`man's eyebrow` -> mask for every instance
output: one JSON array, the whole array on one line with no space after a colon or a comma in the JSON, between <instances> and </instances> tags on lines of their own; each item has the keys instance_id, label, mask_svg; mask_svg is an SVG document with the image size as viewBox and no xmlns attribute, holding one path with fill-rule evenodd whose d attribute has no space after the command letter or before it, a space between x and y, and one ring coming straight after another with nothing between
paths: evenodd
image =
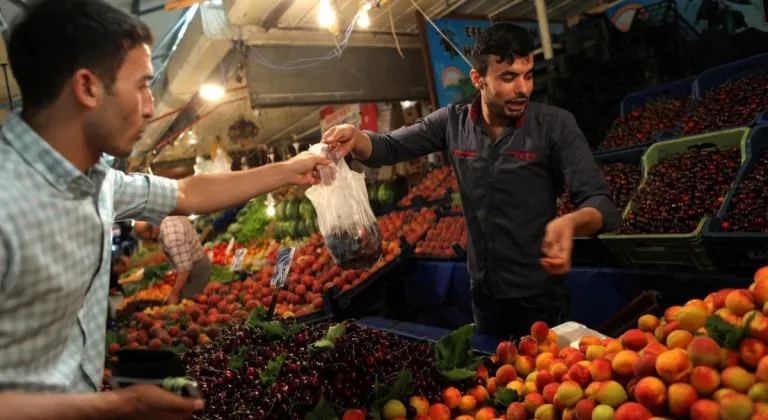
<instances>
[{"instance_id":1,"label":"man's eyebrow","mask_svg":"<svg viewBox=\"0 0 768 420\"><path fill-rule=\"evenodd\" d=\"M508 70L504 70L500 75L501 76L518 76L519 74L519 73L512 71Z\"/></svg>"}]
</instances>

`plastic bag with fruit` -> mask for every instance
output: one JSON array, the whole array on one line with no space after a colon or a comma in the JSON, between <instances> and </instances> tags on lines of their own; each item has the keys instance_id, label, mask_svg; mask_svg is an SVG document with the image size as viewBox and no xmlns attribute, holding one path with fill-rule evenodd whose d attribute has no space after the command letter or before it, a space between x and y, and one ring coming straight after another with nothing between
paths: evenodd
<instances>
[{"instance_id":1,"label":"plastic bag with fruit","mask_svg":"<svg viewBox=\"0 0 768 420\"><path fill-rule=\"evenodd\" d=\"M376 219L370 206L364 176L351 170L343 159L328 149L328 145L320 143L310 147L309 152L321 156L327 157L334 163L333 167L320 168L321 183L310 188L305 192L316 210L319 229L324 238L330 254L338 266L345 269L367 269L374 265L382 256L381 234Z\"/></svg>"}]
</instances>

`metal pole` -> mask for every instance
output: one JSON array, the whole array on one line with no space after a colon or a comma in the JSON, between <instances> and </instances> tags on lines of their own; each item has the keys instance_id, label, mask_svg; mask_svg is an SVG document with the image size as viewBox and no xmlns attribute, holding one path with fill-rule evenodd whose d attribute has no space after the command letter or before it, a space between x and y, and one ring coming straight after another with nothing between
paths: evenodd
<instances>
[{"instance_id":1,"label":"metal pole","mask_svg":"<svg viewBox=\"0 0 768 420\"><path fill-rule=\"evenodd\" d=\"M550 29L548 20L546 4L545 0L536 0L534 1L539 28L542 46L545 60L549 60L553 58L553 52Z\"/></svg>"},{"instance_id":2,"label":"metal pole","mask_svg":"<svg viewBox=\"0 0 768 420\"><path fill-rule=\"evenodd\" d=\"M8 99L11 112L15 111L14 110L13 98L9 82L8 73L7 69L8 63L2 63L1 65L3 69Z\"/></svg>"}]
</instances>

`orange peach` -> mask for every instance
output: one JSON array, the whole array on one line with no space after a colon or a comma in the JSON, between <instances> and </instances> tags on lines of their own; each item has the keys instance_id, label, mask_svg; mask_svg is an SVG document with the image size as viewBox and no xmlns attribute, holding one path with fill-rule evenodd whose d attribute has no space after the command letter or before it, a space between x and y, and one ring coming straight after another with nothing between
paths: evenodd
<instances>
[{"instance_id":1,"label":"orange peach","mask_svg":"<svg viewBox=\"0 0 768 420\"><path fill-rule=\"evenodd\" d=\"M667 347L671 349L686 349L694 337L691 332L684 330L675 330L667 337L666 342Z\"/></svg>"},{"instance_id":2,"label":"orange peach","mask_svg":"<svg viewBox=\"0 0 768 420\"><path fill-rule=\"evenodd\" d=\"M486 388L490 396L492 396L498 391L499 385L498 385L496 377L494 377L487 380L486 384Z\"/></svg>"},{"instance_id":3,"label":"orange peach","mask_svg":"<svg viewBox=\"0 0 768 420\"><path fill-rule=\"evenodd\" d=\"M745 394L754 383L755 382L754 375L743 368L738 366L732 366L734 367L729 367L722 371L721 376L721 381L724 387Z\"/></svg>"},{"instance_id":4,"label":"orange peach","mask_svg":"<svg viewBox=\"0 0 768 420\"><path fill-rule=\"evenodd\" d=\"M510 389L516 391L519 396L525 395L526 394L525 385L524 383L516 380L511 382L506 385L506 389Z\"/></svg>"},{"instance_id":5,"label":"orange peach","mask_svg":"<svg viewBox=\"0 0 768 420\"><path fill-rule=\"evenodd\" d=\"M667 398L668 404L670 411L674 416L679 417L687 416L689 414L691 405L699 398L694 388L690 385L686 383L673 383L668 387Z\"/></svg>"},{"instance_id":6,"label":"orange peach","mask_svg":"<svg viewBox=\"0 0 768 420\"><path fill-rule=\"evenodd\" d=\"M757 402L756 404L755 402L755 412L757 413L764 414L768 414L768 403Z\"/></svg>"},{"instance_id":7,"label":"orange peach","mask_svg":"<svg viewBox=\"0 0 768 420\"><path fill-rule=\"evenodd\" d=\"M550 329L549 332L547 340L554 342L558 342L558 336L556 332L554 330Z\"/></svg>"},{"instance_id":8,"label":"orange peach","mask_svg":"<svg viewBox=\"0 0 768 420\"><path fill-rule=\"evenodd\" d=\"M754 288L752 289L752 293L754 297L756 303L761 309L768 301L768 283L761 281L753 284Z\"/></svg>"},{"instance_id":9,"label":"orange peach","mask_svg":"<svg viewBox=\"0 0 768 420\"><path fill-rule=\"evenodd\" d=\"M655 336L653 332L644 332L644 334L646 337L649 344L653 342L658 342L658 340Z\"/></svg>"},{"instance_id":10,"label":"orange peach","mask_svg":"<svg viewBox=\"0 0 768 420\"><path fill-rule=\"evenodd\" d=\"M733 366L738 366L740 363L740 357L738 352L731 350L726 349L722 349L721 354L721 360L718 366L721 370Z\"/></svg>"},{"instance_id":11,"label":"orange peach","mask_svg":"<svg viewBox=\"0 0 768 420\"><path fill-rule=\"evenodd\" d=\"M616 355L612 361L612 367L613 371L620 375L627 376L632 374L634 365L637 361L639 359L639 355L635 351L631 350L623 350Z\"/></svg>"},{"instance_id":12,"label":"orange peach","mask_svg":"<svg viewBox=\"0 0 768 420\"><path fill-rule=\"evenodd\" d=\"M768 280L768 266L764 266L757 270L754 275L753 280L754 278L754 282L759 283L765 280Z\"/></svg>"},{"instance_id":13,"label":"orange peach","mask_svg":"<svg viewBox=\"0 0 768 420\"><path fill-rule=\"evenodd\" d=\"M735 289L729 288L728 289L724 289L717 292L716 293L713 299L713 304L716 310L720 309L725 307L726 298L729 293Z\"/></svg>"},{"instance_id":14,"label":"orange peach","mask_svg":"<svg viewBox=\"0 0 768 420\"><path fill-rule=\"evenodd\" d=\"M471 389L469 393L476 401L482 404L485 400L489 398L489 394L487 390L483 385L477 385Z\"/></svg>"},{"instance_id":15,"label":"orange peach","mask_svg":"<svg viewBox=\"0 0 768 420\"><path fill-rule=\"evenodd\" d=\"M470 395L463 395L458 407L459 413L467 414L475 410L477 406L477 400Z\"/></svg>"},{"instance_id":16,"label":"orange peach","mask_svg":"<svg viewBox=\"0 0 768 420\"><path fill-rule=\"evenodd\" d=\"M613 407L618 407L622 404L627 401L627 394L624 388L616 381L606 381L602 382L595 395L595 397L599 403Z\"/></svg>"},{"instance_id":17,"label":"orange peach","mask_svg":"<svg viewBox=\"0 0 768 420\"><path fill-rule=\"evenodd\" d=\"M560 383L553 382L545 386L542 390L542 395L546 403L553 403L555 397L558 389L560 385Z\"/></svg>"},{"instance_id":18,"label":"orange peach","mask_svg":"<svg viewBox=\"0 0 768 420\"><path fill-rule=\"evenodd\" d=\"M457 388L453 387L449 387L444 390L442 395L444 404L450 409L454 409L457 408L460 402L462 394Z\"/></svg>"},{"instance_id":19,"label":"orange peach","mask_svg":"<svg viewBox=\"0 0 768 420\"><path fill-rule=\"evenodd\" d=\"M721 388L714 392L712 398L714 401L720 403L725 396L730 394L737 393L736 391L726 388Z\"/></svg>"},{"instance_id":20,"label":"orange peach","mask_svg":"<svg viewBox=\"0 0 768 420\"><path fill-rule=\"evenodd\" d=\"M657 337L658 338L660 342L665 342L671 333L680 329L679 323L677 321L673 321L673 322L666 324L662 325L662 331L661 338Z\"/></svg>"},{"instance_id":21,"label":"orange peach","mask_svg":"<svg viewBox=\"0 0 768 420\"><path fill-rule=\"evenodd\" d=\"M674 305L676 306L671 306L666 309L664 313L664 319L667 323L671 323L676 320L677 314L682 307L680 306Z\"/></svg>"},{"instance_id":22,"label":"orange peach","mask_svg":"<svg viewBox=\"0 0 768 420\"><path fill-rule=\"evenodd\" d=\"M751 319L751 321L747 327L749 331L749 335L753 338L761 339L764 342L768 342L768 320L763 314L755 312L754 316ZM745 316L745 322L750 319L749 314Z\"/></svg>"},{"instance_id":23,"label":"orange peach","mask_svg":"<svg viewBox=\"0 0 768 420\"><path fill-rule=\"evenodd\" d=\"M742 362L747 366L756 369L760 361L767 354L768 349L762 341L752 338L746 338L740 344L740 354Z\"/></svg>"},{"instance_id":24,"label":"orange peach","mask_svg":"<svg viewBox=\"0 0 768 420\"><path fill-rule=\"evenodd\" d=\"M543 352L538 355L535 360L535 369L538 371L544 370L548 370L551 363L554 358L554 354L549 352Z\"/></svg>"},{"instance_id":25,"label":"orange peach","mask_svg":"<svg viewBox=\"0 0 768 420\"><path fill-rule=\"evenodd\" d=\"M575 408L565 408L562 413L560 420L577 420L575 410Z\"/></svg>"},{"instance_id":26,"label":"orange peach","mask_svg":"<svg viewBox=\"0 0 768 420\"><path fill-rule=\"evenodd\" d=\"M700 396L708 396L713 394L720 386L721 382L720 377L720 373L711 366L695 366L691 371L689 382Z\"/></svg>"},{"instance_id":27,"label":"orange peach","mask_svg":"<svg viewBox=\"0 0 768 420\"><path fill-rule=\"evenodd\" d=\"M637 359L634 364L632 370L633 373L636 378L641 379L648 376L652 376L656 375L656 370L655 366L657 358L657 356L652 354L645 354Z\"/></svg>"},{"instance_id":28,"label":"orange peach","mask_svg":"<svg viewBox=\"0 0 768 420\"><path fill-rule=\"evenodd\" d=\"M549 371L557 382L561 382L563 377L568 371L568 367L565 363L561 362L554 362L550 367Z\"/></svg>"},{"instance_id":29,"label":"orange peach","mask_svg":"<svg viewBox=\"0 0 768 420\"><path fill-rule=\"evenodd\" d=\"M624 404L617 409L615 413L615 420L649 420L653 416L651 412L640 404L632 402Z\"/></svg>"},{"instance_id":30,"label":"orange peach","mask_svg":"<svg viewBox=\"0 0 768 420\"><path fill-rule=\"evenodd\" d=\"M537 321L532 324L530 331L531 335L536 341L540 343L545 341L548 339L549 331L549 327L545 322L541 321Z\"/></svg>"},{"instance_id":31,"label":"orange peach","mask_svg":"<svg viewBox=\"0 0 768 420\"><path fill-rule=\"evenodd\" d=\"M535 383L536 382L525 382L523 385L523 394L527 395L527 394L540 392L539 391L539 390ZM509 383L508 386L509 388Z\"/></svg>"},{"instance_id":32,"label":"orange peach","mask_svg":"<svg viewBox=\"0 0 768 420\"><path fill-rule=\"evenodd\" d=\"M599 382L609 380L612 378L613 373L611 363L610 361L604 358L599 359L592 361L589 371L593 381Z\"/></svg>"},{"instance_id":33,"label":"orange peach","mask_svg":"<svg viewBox=\"0 0 768 420\"><path fill-rule=\"evenodd\" d=\"M533 337L529 336L524 336L520 341L518 348L519 355L530 356L528 357L535 358L538 354L538 343Z\"/></svg>"},{"instance_id":34,"label":"orange peach","mask_svg":"<svg viewBox=\"0 0 768 420\"><path fill-rule=\"evenodd\" d=\"M754 402L768 403L768 383L758 382L753 385L747 392L748 397Z\"/></svg>"},{"instance_id":35,"label":"orange peach","mask_svg":"<svg viewBox=\"0 0 768 420\"><path fill-rule=\"evenodd\" d=\"M768 356L761 358L758 364L756 369L755 376L755 380L759 382L768 382Z\"/></svg>"},{"instance_id":36,"label":"orange peach","mask_svg":"<svg viewBox=\"0 0 768 420\"><path fill-rule=\"evenodd\" d=\"M567 407L574 407L583 397L583 389L578 383L571 381L561 383L556 392L556 397L561 403Z\"/></svg>"},{"instance_id":37,"label":"orange peach","mask_svg":"<svg viewBox=\"0 0 768 420\"><path fill-rule=\"evenodd\" d=\"M692 363L686 352L680 349L673 349L659 355L656 362L656 370L660 377L669 383L672 383L686 381L692 369Z\"/></svg>"},{"instance_id":38,"label":"orange peach","mask_svg":"<svg viewBox=\"0 0 768 420\"><path fill-rule=\"evenodd\" d=\"M557 412L556 407L552 404L546 404L541 406L536 410L534 414L534 418L538 420L557 420Z\"/></svg>"},{"instance_id":39,"label":"orange peach","mask_svg":"<svg viewBox=\"0 0 768 420\"><path fill-rule=\"evenodd\" d=\"M516 358L514 366L518 375L522 376L526 376L532 372L533 372L535 365L534 359L530 356L526 355L520 355Z\"/></svg>"},{"instance_id":40,"label":"orange peach","mask_svg":"<svg viewBox=\"0 0 768 420\"><path fill-rule=\"evenodd\" d=\"M534 414L538 408L546 404L546 403L542 395L537 393L533 393L531 394L527 394L524 399L523 402L524 405L529 414Z\"/></svg>"},{"instance_id":41,"label":"orange peach","mask_svg":"<svg viewBox=\"0 0 768 420\"><path fill-rule=\"evenodd\" d=\"M590 399L594 397L598 390L601 384L601 382L593 382L589 384L585 390L585 397Z\"/></svg>"},{"instance_id":42,"label":"orange peach","mask_svg":"<svg viewBox=\"0 0 768 420\"><path fill-rule=\"evenodd\" d=\"M483 407L478 410L475 414L474 420L492 420L496 418L496 414L495 410L491 407Z\"/></svg>"},{"instance_id":43,"label":"orange peach","mask_svg":"<svg viewBox=\"0 0 768 420\"><path fill-rule=\"evenodd\" d=\"M639 353L642 355L652 355L657 356L669 349L666 346L656 341L650 343Z\"/></svg>"},{"instance_id":44,"label":"orange peach","mask_svg":"<svg viewBox=\"0 0 768 420\"><path fill-rule=\"evenodd\" d=\"M576 351L567 355L566 359L565 357L565 362L566 366L570 367L582 361L586 360L586 356L582 353L578 351Z\"/></svg>"},{"instance_id":45,"label":"orange peach","mask_svg":"<svg viewBox=\"0 0 768 420\"><path fill-rule=\"evenodd\" d=\"M577 420L591 420L593 411L596 406L596 402L592 399L581 399L576 405L574 410L575 414Z\"/></svg>"},{"instance_id":46,"label":"orange peach","mask_svg":"<svg viewBox=\"0 0 768 420\"><path fill-rule=\"evenodd\" d=\"M622 334L621 338L622 344L625 349L634 351L638 351L645 347L648 343L647 337L645 335L640 329L631 329Z\"/></svg>"},{"instance_id":47,"label":"orange peach","mask_svg":"<svg viewBox=\"0 0 768 420\"><path fill-rule=\"evenodd\" d=\"M500 386L504 386L517 378L517 372L513 366L509 364L505 364L499 368L496 372L496 383Z\"/></svg>"},{"instance_id":48,"label":"orange peach","mask_svg":"<svg viewBox=\"0 0 768 420\"><path fill-rule=\"evenodd\" d=\"M726 308L732 313L737 316L742 316L748 312L755 309L755 303L752 295L748 290L740 289L731 291L727 296L725 303Z\"/></svg>"},{"instance_id":49,"label":"orange peach","mask_svg":"<svg viewBox=\"0 0 768 420\"><path fill-rule=\"evenodd\" d=\"M591 361L600 358L604 357L606 353L606 348L601 345L592 345L587 348L586 357L588 361Z\"/></svg>"},{"instance_id":50,"label":"orange peach","mask_svg":"<svg viewBox=\"0 0 768 420\"><path fill-rule=\"evenodd\" d=\"M691 420L719 420L719 415L720 405L712 400L700 399L693 403L690 408L690 416Z\"/></svg>"},{"instance_id":51,"label":"orange peach","mask_svg":"<svg viewBox=\"0 0 768 420\"><path fill-rule=\"evenodd\" d=\"M709 315L703 308L697 306L683 307L677 314L677 319L680 328L690 332L694 332L700 328L703 327Z\"/></svg>"},{"instance_id":52,"label":"orange peach","mask_svg":"<svg viewBox=\"0 0 768 420\"><path fill-rule=\"evenodd\" d=\"M445 404L437 403L429 407L428 415L431 420L451 420L451 412L449 408Z\"/></svg>"},{"instance_id":53,"label":"orange peach","mask_svg":"<svg viewBox=\"0 0 768 420\"><path fill-rule=\"evenodd\" d=\"M571 366L568 372L568 376L570 380L578 384L581 388L585 388L591 381L591 375L588 367L580 364L576 364Z\"/></svg>"},{"instance_id":54,"label":"orange peach","mask_svg":"<svg viewBox=\"0 0 768 420\"><path fill-rule=\"evenodd\" d=\"M536 373L536 377L535 381L537 388L543 390L545 386L551 383L555 382L554 377L549 371L543 370Z\"/></svg>"},{"instance_id":55,"label":"orange peach","mask_svg":"<svg viewBox=\"0 0 768 420\"><path fill-rule=\"evenodd\" d=\"M342 420L365 420L366 418L364 413L360 410L354 409L350 409L345 412L342 417Z\"/></svg>"},{"instance_id":56,"label":"orange peach","mask_svg":"<svg viewBox=\"0 0 768 420\"><path fill-rule=\"evenodd\" d=\"M513 343L509 341L502 341L497 345L496 354L500 363L505 364L510 364L514 363L514 360L518 353L517 349Z\"/></svg>"},{"instance_id":57,"label":"orange peach","mask_svg":"<svg viewBox=\"0 0 768 420\"><path fill-rule=\"evenodd\" d=\"M512 402L507 408L506 412L506 416L508 420L527 420L528 415L526 408L524 404L520 402Z\"/></svg>"},{"instance_id":58,"label":"orange peach","mask_svg":"<svg viewBox=\"0 0 768 420\"><path fill-rule=\"evenodd\" d=\"M638 327L641 331L653 333L660 324L660 320L654 315L647 314L642 316L638 319Z\"/></svg>"},{"instance_id":59,"label":"orange peach","mask_svg":"<svg viewBox=\"0 0 768 420\"><path fill-rule=\"evenodd\" d=\"M461 415L455 418L454 420L474 420L474 417L470 415L464 414L465 415ZM400 419L394 419L397 420L402 420Z\"/></svg>"},{"instance_id":60,"label":"orange peach","mask_svg":"<svg viewBox=\"0 0 768 420\"><path fill-rule=\"evenodd\" d=\"M687 352L693 363L696 366L702 365L707 366L716 366L721 360L722 354L720 346L712 339L708 337L699 336L693 338L687 347Z\"/></svg>"},{"instance_id":61,"label":"orange peach","mask_svg":"<svg viewBox=\"0 0 768 420\"><path fill-rule=\"evenodd\" d=\"M606 349L606 353L617 353L623 350L625 350L621 341L617 339L611 339L608 343L604 345Z\"/></svg>"},{"instance_id":62,"label":"orange peach","mask_svg":"<svg viewBox=\"0 0 768 420\"><path fill-rule=\"evenodd\" d=\"M664 406L667 396L667 392L665 384L659 379L651 376L640 379L636 385L633 393L636 401L646 407L654 411L659 409Z\"/></svg>"},{"instance_id":63,"label":"orange peach","mask_svg":"<svg viewBox=\"0 0 768 420\"><path fill-rule=\"evenodd\" d=\"M558 352L560 350L556 342L555 342L548 340L541 343L539 345L539 354L544 353L550 353L554 354Z\"/></svg>"},{"instance_id":64,"label":"orange peach","mask_svg":"<svg viewBox=\"0 0 768 420\"><path fill-rule=\"evenodd\" d=\"M580 339L579 344L579 349L582 353L586 353L587 348L592 345L602 345L602 341L599 337L593 336L585 336Z\"/></svg>"},{"instance_id":65,"label":"orange peach","mask_svg":"<svg viewBox=\"0 0 768 420\"><path fill-rule=\"evenodd\" d=\"M720 402L720 416L722 420L749 420L752 416L755 410L754 403L745 395L737 393L725 395Z\"/></svg>"},{"instance_id":66,"label":"orange peach","mask_svg":"<svg viewBox=\"0 0 768 420\"><path fill-rule=\"evenodd\" d=\"M592 414L592 420L615 420L615 411L613 407L608 405L601 404L595 407Z\"/></svg>"},{"instance_id":67,"label":"orange peach","mask_svg":"<svg viewBox=\"0 0 768 420\"><path fill-rule=\"evenodd\" d=\"M481 378L484 380L488 380L489 378L489 372L487 367L481 364L476 369L476 377Z\"/></svg>"},{"instance_id":68,"label":"orange peach","mask_svg":"<svg viewBox=\"0 0 768 420\"><path fill-rule=\"evenodd\" d=\"M425 397L421 396L412 396L409 400L409 405L415 413L427 415L430 405L429 401Z\"/></svg>"}]
</instances>

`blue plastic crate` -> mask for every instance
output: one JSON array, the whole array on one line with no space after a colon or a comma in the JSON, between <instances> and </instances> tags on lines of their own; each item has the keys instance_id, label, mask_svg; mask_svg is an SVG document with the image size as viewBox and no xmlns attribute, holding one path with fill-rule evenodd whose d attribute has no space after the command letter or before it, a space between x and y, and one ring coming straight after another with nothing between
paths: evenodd
<instances>
[{"instance_id":1,"label":"blue plastic crate","mask_svg":"<svg viewBox=\"0 0 768 420\"><path fill-rule=\"evenodd\" d=\"M621 116L625 116L635 108L642 106L647 102L662 97L675 97L693 94L693 86L696 79L696 75L691 77L648 89L628 95L623 99L620 105Z\"/></svg>"},{"instance_id":2,"label":"blue plastic crate","mask_svg":"<svg viewBox=\"0 0 768 420\"><path fill-rule=\"evenodd\" d=\"M695 99L701 99L705 97L708 92L728 81L754 74L768 71L768 52L745 59L710 69L701 73L694 83L693 91Z\"/></svg>"},{"instance_id":3,"label":"blue plastic crate","mask_svg":"<svg viewBox=\"0 0 768 420\"><path fill-rule=\"evenodd\" d=\"M731 201L737 190L738 186L752 171L755 165L768 150L768 126L759 126L751 130L747 142L746 159L739 171L735 182L726 197L725 202L714 218L709 221L704 229L704 243L712 261L720 273L751 276L759 268L768 264L768 233L750 232L724 232L721 228L722 219L732 207Z\"/></svg>"}]
</instances>

